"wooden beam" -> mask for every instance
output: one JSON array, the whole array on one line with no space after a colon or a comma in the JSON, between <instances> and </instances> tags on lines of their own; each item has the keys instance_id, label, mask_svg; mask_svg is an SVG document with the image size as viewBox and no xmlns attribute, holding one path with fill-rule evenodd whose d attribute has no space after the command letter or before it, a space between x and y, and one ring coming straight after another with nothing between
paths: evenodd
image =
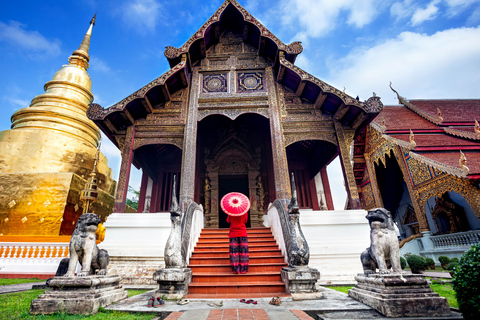
<instances>
[{"instance_id":1,"label":"wooden beam","mask_svg":"<svg viewBox=\"0 0 480 320\"><path fill-rule=\"evenodd\" d=\"M327 97L327 95L322 92L320 92L316 99L314 103L314 109L315 109L319 108L317 109L321 110L324 103Z\"/></svg>"},{"instance_id":2,"label":"wooden beam","mask_svg":"<svg viewBox=\"0 0 480 320\"><path fill-rule=\"evenodd\" d=\"M170 101L171 99L170 93L168 87L166 83L165 84L161 86L162 92L164 95L166 101Z\"/></svg>"},{"instance_id":3,"label":"wooden beam","mask_svg":"<svg viewBox=\"0 0 480 320\"><path fill-rule=\"evenodd\" d=\"M342 103L337 110L333 116L333 120L334 119L338 121L339 120L348 112L349 108L347 105L346 107L344 103Z\"/></svg>"},{"instance_id":4,"label":"wooden beam","mask_svg":"<svg viewBox=\"0 0 480 320\"><path fill-rule=\"evenodd\" d=\"M123 111L126 116L133 126L135 123L135 119L133 117L127 109L126 107Z\"/></svg>"},{"instance_id":5,"label":"wooden beam","mask_svg":"<svg viewBox=\"0 0 480 320\"><path fill-rule=\"evenodd\" d=\"M265 47L265 40L261 35L260 38L258 48L258 53L260 56L263 52Z\"/></svg>"},{"instance_id":6,"label":"wooden beam","mask_svg":"<svg viewBox=\"0 0 480 320\"><path fill-rule=\"evenodd\" d=\"M357 116L357 117L353 122L351 127L353 128L351 129L357 129L366 118L367 116L366 114L362 112L362 113Z\"/></svg>"},{"instance_id":7,"label":"wooden beam","mask_svg":"<svg viewBox=\"0 0 480 320\"><path fill-rule=\"evenodd\" d=\"M306 81L301 80L300 83L297 88L296 92L296 96L297 96L301 98L302 95L305 88L306 82Z\"/></svg>"},{"instance_id":8,"label":"wooden beam","mask_svg":"<svg viewBox=\"0 0 480 320\"><path fill-rule=\"evenodd\" d=\"M142 104L147 113L152 113L153 111L153 109L151 105L147 96L146 95L142 101Z\"/></svg>"},{"instance_id":9,"label":"wooden beam","mask_svg":"<svg viewBox=\"0 0 480 320\"><path fill-rule=\"evenodd\" d=\"M277 82L281 83L281 82L283 79L285 72L285 68L284 66L280 64L279 69L277 76Z\"/></svg>"},{"instance_id":10,"label":"wooden beam","mask_svg":"<svg viewBox=\"0 0 480 320\"><path fill-rule=\"evenodd\" d=\"M105 124L112 133L117 133L117 130L110 120L107 117L104 121Z\"/></svg>"},{"instance_id":11,"label":"wooden beam","mask_svg":"<svg viewBox=\"0 0 480 320\"><path fill-rule=\"evenodd\" d=\"M246 41L248 37L249 27L248 29L248 25L245 21L243 32L243 40Z\"/></svg>"},{"instance_id":12,"label":"wooden beam","mask_svg":"<svg viewBox=\"0 0 480 320\"><path fill-rule=\"evenodd\" d=\"M206 55L206 47L205 38L203 38L200 42L200 53L202 58L204 58Z\"/></svg>"}]
</instances>

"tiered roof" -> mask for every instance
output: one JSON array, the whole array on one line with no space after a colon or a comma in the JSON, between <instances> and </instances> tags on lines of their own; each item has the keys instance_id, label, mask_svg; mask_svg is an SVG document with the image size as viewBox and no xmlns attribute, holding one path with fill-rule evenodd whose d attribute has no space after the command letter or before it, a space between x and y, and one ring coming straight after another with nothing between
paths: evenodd
<instances>
[{"instance_id":1,"label":"tiered roof","mask_svg":"<svg viewBox=\"0 0 480 320\"><path fill-rule=\"evenodd\" d=\"M480 99L457 100L407 100L396 93L401 105L395 106L385 106L383 110L374 120L374 124L383 128L385 136L397 141L410 142L410 129L413 133L416 147L411 150L411 154L420 156L418 159L443 171L472 179L480 179L480 133L475 128L475 121L480 119ZM465 155L467 170L460 164L461 152Z\"/></svg>"}]
</instances>

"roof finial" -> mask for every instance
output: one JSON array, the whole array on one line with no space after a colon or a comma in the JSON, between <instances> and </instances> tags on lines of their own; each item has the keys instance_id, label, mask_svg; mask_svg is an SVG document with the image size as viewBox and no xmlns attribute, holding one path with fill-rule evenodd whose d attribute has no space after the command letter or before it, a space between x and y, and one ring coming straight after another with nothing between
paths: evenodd
<instances>
[{"instance_id":1,"label":"roof finial","mask_svg":"<svg viewBox=\"0 0 480 320\"><path fill-rule=\"evenodd\" d=\"M90 40L92 32L93 26L95 25L96 17L96 12L94 16L91 20L89 28L82 41L82 42L77 50L73 52L69 59L69 64L73 64L83 68L86 70L89 66L89 52Z\"/></svg>"},{"instance_id":2,"label":"roof finial","mask_svg":"<svg viewBox=\"0 0 480 320\"><path fill-rule=\"evenodd\" d=\"M437 106L437 117L440 122L441 123L442 123L444 119L443 118L440 110Z\"/></svg>"},{"instance_id":3,"label":"roof finial","mask_svg":"<svg viewBox=\"0 0 480 320\"><path fill-rule=\"evenodd\" d=\"M416 145L416 142L414 140L414 135L412 130L410 128L409 144L410 142L411 149L415 149Z\"/></svg>"},{"instance_id":4,"label":"roof finial","mask_svg":"<svg viewBox=\"0 0 480 320\"><path fill-rule=\"evenodd\" d=\"M391 80L389 84L391 90L395 93L396 93L398 101L399 101L399 104L402 104L404 99L404 98L400 96L398 92L394 89L393 89Z\"/></svg>"},{"instance_id":5,"label":"roof finial","mask_svg":"<svg viewBox=\"0 0 480 320\"><path fill-rule=\"evenodd\" d=\"M460 149L460 154L459 165L463 171L464 170L466 173L464 174L468 175L469 171L470 172L468 167L466 166L467 162L466 156L464 154Z\"/></svg>"},{"instance_id":6,"label":"roof finial","mask_svg":"<svg viewBox=\"0 0 480 320\"><path fill-rule=\"evenodd\" d=\"M480 126L477 120L475 119L474 131L477 136L480 135Z\"/></svg>"}]
</instances>

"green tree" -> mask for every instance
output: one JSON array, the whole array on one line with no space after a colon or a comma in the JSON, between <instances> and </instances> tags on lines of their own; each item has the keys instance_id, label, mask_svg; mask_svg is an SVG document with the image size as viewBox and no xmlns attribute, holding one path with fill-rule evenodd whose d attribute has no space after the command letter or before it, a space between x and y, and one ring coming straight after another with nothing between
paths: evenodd
<instances>
[{"instance_id":1,"label":"green tree","mask_svg":"<svg viewBox=\"0 0 480 320\"><path fill-rule=\"evenodd\" d=\"M135 194L129 199L128 197L126 200L126 205L127 205L135 209L138 209L139 196L140 192L139 190L135 190L132 186L128 186L128 190L129 192Z\"/></svg>"}]
</instances>

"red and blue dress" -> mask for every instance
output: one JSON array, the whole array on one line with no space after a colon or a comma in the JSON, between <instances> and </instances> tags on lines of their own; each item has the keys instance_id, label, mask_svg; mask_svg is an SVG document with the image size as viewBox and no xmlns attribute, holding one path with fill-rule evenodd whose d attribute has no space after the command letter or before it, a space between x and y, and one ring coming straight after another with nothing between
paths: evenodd
<instances>
[{"instance_id":1,"label":"red and blue dress","mask_svg":"<svg viewBox=\"0 0 480 320\"><path fill-rule=\"evenodd\" d=\"M248 272L249 259L248 242L247 235L246 224L248 220L248 213L241 216L227 216L227 222L230 223L229 239L230 237L229 245L230 261L231 267L233 272L242 274Z\"/></svg>"}]
</instances>

